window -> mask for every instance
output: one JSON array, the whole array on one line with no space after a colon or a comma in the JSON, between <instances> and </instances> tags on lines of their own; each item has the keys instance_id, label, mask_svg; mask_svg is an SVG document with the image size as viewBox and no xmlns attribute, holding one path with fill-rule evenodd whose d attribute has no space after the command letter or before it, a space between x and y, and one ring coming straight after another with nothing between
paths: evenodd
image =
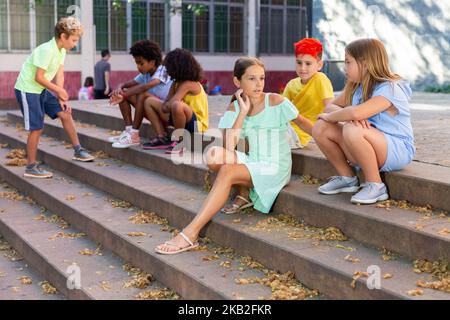
<instances>
[{"instance_id":1,"label":"window","mask_svg":"<svg viewBox=\"0 0 450 320\"><path fill-rule=\"evenodd\" d=\"M113 51L127 51L127 1L119 1L119 5L115 6L115 7L111 5L112 10L110 10L110 34L109 32L110 40L110 49Z\"/></svg>"},{"instance_id":2,"label":"window","mask_svg":"<svg viewBox=\"0 0 450 320\"><path fill-rule=\"evenodd\" d=\"M97 50L109 49L109 13L108 15L109 9L109 5L108 0L96 0L94 3L94 23L96 31L96 46Z\"/></svg>"},{"instance_id":3,"label":"window","mask_svg":"<svg viewBox=\"0 0 450 320\"><path fill-rule=\"evenodd\" d=\"M36 5L35 9L36 21L36 47L43 43L47 42L54 36L55 16L55 4L54 0L41 0L40 4Z\"/></svg>"},{"instance_id":4,"label":"window","mask_svg":"<svg viewBox=\"0 0 450 320\"><path fill-rule=\"evenodd\" d=\"M307 21L305 0L261 0L260 19L260 52L268 54L289 54L294 53L293 44L300 39L306 37L306 29Z\"/></svg>"},{"instance_id":5,"label":"window","mask_svg":"<svg viewBox=\"0 0 450 320\"><path fill-rule=\"evenodd\" d=\"M158 43L163 50L167 49L166 40L166 24L166 18L167 20L166 12L166 8L164 3L155 3L153 2L149 4L150 13L149 24L149 36L143 38L148 38Z\"/></svg>"},{"instance_id":6,"label":"window","mask_svg":"<svg viewBox=\"0 0 450 320\"><path fill-rule=\"evenodd\" d=\"M244 53L244 36L245 34L244 13L246 1L242 0L224 0L196 1L192 0L190 1L183 1L182 16L182 26L183 30L182 43L183 47L195 52L228 53ZM202 5L201 10L189 9L189 5Z\"/></svg>"},{"instance_id":7,"label":"window","mask_svg":"<svg viewBox=\"0 0 450 320\"><path fill-rule=\"evenodd\" d=\"M118 6L111 0L94 0L94 23L96 27L96 46L98 51L107 48L113 51L128 51L128 45L143 39L150 39L159 43L162 49L166 50L166 22L168 15L168 11L165 4L166 0L136 0L127 5L128 1L124 0L120 1ZM128 29L131 29L131 39L128 38Z\"/></svg>"},{"instance_id":8,"label":"window","mask_svg":"<svg viewBox=\"0 0 450 320\"><path fill-rule=\"evenodd\" d=\"M75 13L75 11L67 12L68 8L73 5L80 6L80 0L37 0L33 1L27 0L0 0L0 50L13 51L28 51L50 40L54 35L54 27L58 19ZM80 44L73 50L79 52Z\"/></svg>"},{"instance_id":9,"label":"window","mask_svg":"<svg viewBox=\"0 0 450 320\"><path fill-rule=\"evenodd\" d=\"M28 50L31 48L30 29L30 4L28 0L15 0L13 1L9 0L8 3L9 7L10 27L10 50Z\"/></svg>"},{"instance_id":10,"label":"window","mask_svg":"<svg viewBox=\"0 0 450 320\"><path fill-rule=\"evenodd\" d=\"M5 1L0 1L0 50L7 50L8 48L8 11L7 2Z\"/></svg>"}]
</instances>

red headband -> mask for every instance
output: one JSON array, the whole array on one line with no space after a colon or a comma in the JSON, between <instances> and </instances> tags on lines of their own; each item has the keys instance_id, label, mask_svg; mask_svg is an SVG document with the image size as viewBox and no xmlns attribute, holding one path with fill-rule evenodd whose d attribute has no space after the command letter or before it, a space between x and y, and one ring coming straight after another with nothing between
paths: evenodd
<instances>
[{"instance_id":1,"label":"red headband","mask_svg":"<svg viewBox=\"0 0 450 320\"><path fill-rule=\"evenodd\" d=\"M296 56L297 56L301 54L307 54L312 56L315 58L317 58L319 54L323 53L323 47L320 41L316 39L310 38L305 38L294 44L295 52Z\"/></svg>"}]
</instances>

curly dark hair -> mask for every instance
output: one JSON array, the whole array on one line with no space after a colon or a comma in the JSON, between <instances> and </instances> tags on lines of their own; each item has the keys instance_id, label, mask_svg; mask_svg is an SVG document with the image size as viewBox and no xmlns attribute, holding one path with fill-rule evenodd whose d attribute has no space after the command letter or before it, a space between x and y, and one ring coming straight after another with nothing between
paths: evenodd
<instances>
[{"instance_id":1,"label":"curly dark hair","mask_svg":"<svg viewBox=\"0 0 450 320\"><path fill-rule=\"evenodd\" d=\"M177 48L177 49L170 51L165 57L163 64L166 68L168 75L177 82L190 81L201 81L203 74L203 69L190 51L182 48Z\"/></svg>"},{"instance_id":2,"label":"curly dark hair","mask_svg":"<svg viewBox=\"0 0 450 320\"><path fill-rule=\"evenodd\" d=\"M149 40L140 40L135 43L130 49L130 54L134 57L141 57L148 61L155 61L155 66L158 67L162 62L162 53L159 44L153 41Z\"/></svg>"}]
</instances>

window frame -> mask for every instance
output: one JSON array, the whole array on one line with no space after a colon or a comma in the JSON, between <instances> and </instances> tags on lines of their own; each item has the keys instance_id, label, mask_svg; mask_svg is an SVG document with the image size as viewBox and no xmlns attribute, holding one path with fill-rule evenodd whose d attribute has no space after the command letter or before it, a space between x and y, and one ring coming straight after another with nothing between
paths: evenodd
<instances>
[{"instance_id":1,"label":"window frame","mask_svg":"<svg viewBox=\"0 0 450 320\"><path fill-rule=\"evenodd\" d=\"M183 5L203 5L208 8L209 16L208 26L209 30L208 35L208 51L198 51L195 45L196 33L196 18L194 13L193 17L193 21L191 22L192 28L193 48L189 48L195 55L213 55L211 56L227 55L240 56L248 52L248 32L247 27L248 23L245 19L246 15L248 15L248 0L243 0L242 3L234 2L231 0L212 0L208 1L202 0L189 0L183 1ZM224 6L228 8L226 21L227 29L227 51L216 51L215 44L215 27L214 23L215 11L215 6ZM242 52L234 52L230 51L231 44L230 37L230 19L231 7L238 8L242 8L242 24L243 28L242 37Z\"/></svg>"},{"instance_id":2,"label":"window frame","mask_svg":"<svg viewBox=\"0 0 450 320\"><path fill-rule=\"evenodd\" d=\"M287 13L289 9L293 9L294 8L300 12L300 16L306 21L301 21L298 32L300 35L300 37L307 37L309 32L308 23L308 0L301 0L301 6L294 5L290 5L287 0L283 0L283 4L274 4L269 0L269 3L260 3L259 12L260 18L262 15L261 13L263 8L268 10L268 26L270 31L272 21L272 17L271 10L278 10L282 9L282 19L283 23L282 30L283 28L282 37L282 52L273 52L271 45L272 33L268 33L267 35L268 51L266 52L262 51L261 45L263 36L262 32L262 28L260 24L259 31L259 45L258 51L260 55L269 56L289 56L293 54L293 52L287 52L287 41L288 37L287 33L288 15ZM300 33L304 32L304 34ZM260 22L261 25L261 18Z\"/></svg>"}]
</instances>

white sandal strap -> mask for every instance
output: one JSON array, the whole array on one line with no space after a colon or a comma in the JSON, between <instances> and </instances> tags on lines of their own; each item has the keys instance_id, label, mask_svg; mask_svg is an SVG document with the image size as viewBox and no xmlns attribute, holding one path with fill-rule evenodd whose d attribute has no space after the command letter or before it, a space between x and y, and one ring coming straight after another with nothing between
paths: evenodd
<instances>
[{"instance_id":1,"label":"white sandal strap","mask_svg":"<svg viewBox=\"0 0 450 320\"><path fill-rule=\"evenodd\" d=\"M179 233L186 241L187 242L191 245L189 246L193 246L194 245L192 241L182 232Z\"/></svg>"},{"instance_id":2,"label":"white sandal strap","mask_svg":"<svg viewBox=\"0 0 450 320\"><path fill-rule=\"evenodd\" d=\"M237 195L236 198L241 199L241 200L246 202L246 204L249 204L251 202L249 200L239 195Z\"/></svg>"}]
</instances>

